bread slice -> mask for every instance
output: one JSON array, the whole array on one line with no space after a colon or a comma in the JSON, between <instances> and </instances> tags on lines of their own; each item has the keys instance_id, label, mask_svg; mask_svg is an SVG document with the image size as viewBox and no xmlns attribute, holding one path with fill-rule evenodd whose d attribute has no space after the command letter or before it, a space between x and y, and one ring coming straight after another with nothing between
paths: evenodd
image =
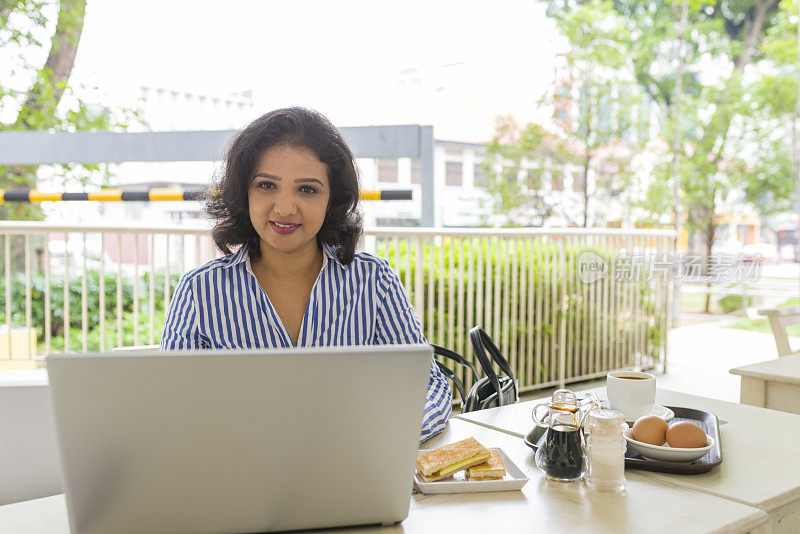
<instances>
[{"instance_id":1,"label":"bread slice","mask_svg":"<svg viewBox=\"0 0 800 534\"><path fill-rule=\"evenodd\" d=\"M490 456L490 454L481 454L467 460L467 464L463 462L436 472L428 477L419 473L420 478L425 482L432 482L451 477L457 472L485 463Z\"/></svg>"},{"instance_id":2,"label":"bread slice","mask_svg":"<svg viewBox=\"0 0 800 534\"><path fill-rule=\"evenodd\" d=\"M438 480L445 478L460 470L466 469L484 462L491 457L490 451L476 440L471 437L464 440L441 447L418 457L417 462L417 468L420 474L426 482Z\"/></svg>"},{"instance_id":3,"label":"bread slice","mask_svg":"<svg viewBox=\"0 0 800 534\"><path fill-rule=\"evenodd\" d=\"M497 449L490 449L491 457L488 461L470 468L468 472L469 480L495 480L503 478L506 473L505 467L501 457Z\"/></svg>"},{"instance_id":4,"label":"bread slice","mask_svg":"<svg viewBox=\"0 0 800 534\"><path fill-rule=\"evenodd\" d=\"M436 481L441 480L447 478L452 478L453 473L450 473L446 475L442 475L434 474L432 476L428 477L425 476L420 473L418 473L420 478L425 482L427 483Z\"/></svg>"}]
</instances>

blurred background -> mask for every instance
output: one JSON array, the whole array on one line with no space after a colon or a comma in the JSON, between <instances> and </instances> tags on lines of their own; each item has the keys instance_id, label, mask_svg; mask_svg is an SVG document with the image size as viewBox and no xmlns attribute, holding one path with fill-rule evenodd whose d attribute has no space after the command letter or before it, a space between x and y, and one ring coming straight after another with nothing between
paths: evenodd
<instances>
[{"instance_id":1,"label":"blurred background","mask_svg":"<svg viewBox=\"0 0 800 534\"><path fill-rule=\"evenodd\" d=\"M409 266L406 281L431 338L451 320L441 307L458 297L428 297L429 271L413 285L412 257L401 240L423 239L411 229L430 226L442 232L433 245L445 247L449 229L473 229L473 238L486 229L543 229L534 246L567 242L562 229L586 229L585 237L616 228L619 236L670 236L667 244L612 245L588 237L566 252L565 274L579 271L578 251L604 249L636 257L651 267L662 251L671 265L667 283L647 286L665 299L652 301L640 334L656 348L630 348L636 362L666 362L667 342L677 362L698 360L697 352L720 351L727 359L713 365L762 360L776 351L769 322L759 308L800 306L800 201L798 0L625 0L377 2L245 1L0 0L0 135L23 132L233 132L267 111L294 104L317 109L343 129L400 125L432 127L429 159L420 154L358 158L363 190L411 190L411 200L362 202L366 225L376 230L365 244ZM199 201L67 202L33 200L0 204L1 219L67 226L8 231L5 240L5 328L10 352L12 328L21 327L32 356L70 348L70 320L75 324L73 347L103 348L107 328L111 345L131 344L149 321L150 342L156 341L173 277L212 247L200 240L162 245L134 233L110 237L99 226L207 224ZM221 151L190 161L51 161L44 146L35 157L15 157L16 138L0 147L0 188L5 191L90 192L111 188L125 191L198 190L209 185L220 166ZM140 284L151 315L139 321L139 317L139 264L152 271ZM535 322L535 331L554 340L560 318ZM462 264L442 252L440 277ZM35 283L41 284L41 299L62 298L36 312ZM576 302L590 301L577 284L564 292ZM136 282L105 281L105 267ZM71 290L69 263L84 269ZM515 292L502 286L493 295L501 304ZM497 271L500 280L517 279L510 268ZM60 286L51 286L50 270L64 275ZM86 273L102 287L87 291ZM434 303L442 320L421 305ZM396 229L394 242L380 228ZM800 336L800 326L791 326L789 336ZM624 313L626 329L635 306ZM549 383L532 375L530 385ZM19 275L19 292L10 286Z\"/></svg>"}]
</instances>

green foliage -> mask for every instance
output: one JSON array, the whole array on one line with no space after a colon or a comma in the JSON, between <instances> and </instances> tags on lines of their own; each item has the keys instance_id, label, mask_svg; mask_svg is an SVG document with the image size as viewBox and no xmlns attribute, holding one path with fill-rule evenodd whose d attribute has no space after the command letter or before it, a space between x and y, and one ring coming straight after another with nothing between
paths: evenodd
<instances>
[{"instance_id":1,"label":"green foliage","mask_svg":"<svg viewBox=\"0 0 800 534\"><path fill-rule=\"evenodd\" d=\"M771 23L766 30L760 48L762 53L775 63L791 69L796 69L798 61L798 47L797 43L798 35L797 21L798 5L797 0L781 0L777 9L771 18ZM789 103L794 104L796 100L796 91Z\"/></svg>"},{"instance_id":2,"label":"green foliage","mask_svg":"<svg viewBox=\"0 0 800 534\"><path fill-rule=\"evenodd\" d=\"M752 297L747 297L740 295L726 295L718 300L717 303L723 314L728 314L745 308L752 305Z\"/></svg>"},{"instance_id":3,"label":"green foliage","mask_svg":"<svg viewBox=\"0 0 800 534\"><path fill-rule=\"evenodd\" d=\"M41 345L45 340L46 313L50 318L53 350L62 350L64 346L65 319L64 308L64 276L50 275L50 307L45 309L45 277L40 271L31 275L31 325L37 328L37 342ZM116 299L118 278L116 274L105 274L104 279L104 298L106 347L117 346L117 318L122 317L123 340L125 345L134 345L134 279L127 277L119 278L120 300ZM100 277L98 271L88 269L86 277L86 303L88 336L89 344L86 350L99 350L100 328ZM68 295L71 350L79 350L82 341L83 315L82 291L83 285L82 277L70 277L68 288ZM17 273L12 279L10 288L11 326L24 326L26 322L26 282L24 273ZM140 343L149 333L150 311L150 273L146 273L139 278L137 286L140 332ZM153 304L155 312L153 316L156 342L160 337L165 314L164 305L164 274L157 273L153 278L154 294ZM0 324L6 324L6 295L5 278L0 278ZM179 275L170 275L170 290L174 289L179 279Z\"/></svg>"},{"instance_id":4,"label":"green foliage","mask_svg":"<svg viewBox=\"0 0 800 534\"><path fill-rule=\"evenodd\" d=\"M772 333L772 330L769 321L766 317L753 319L742 318L726 326L729 328L734 328L757 332ZM786 327L788 335L792 337L800 337L800 325L790 325ZM796 306L800 305L800 298L796 297L788 300L778 305L779 307L792 306Z\"/></svg>"},{"instance_id":5,"label":"green foliage","mask_svg":"<svg viewBox=\"0 0 800 534\"><path fill-rule=\"evenodd\" d=\"M416 242L407 240L386 240L378 242L377 253L389 260L409 290L411 301L416 302L426 337L431 342L455 349L460 339L466 343L469 328L481 324L493 338L507 358L513 347L527 346L526 355L511 356L511 365L520 369L532 355L541 367L541 374L534 376L534 383L528 383L521 377L521 385L525 387L555 379L556 359L562 327L568 332L566 351L568 376L580 376L605 369L603 361L583 363L582 355L588 353L590 346L603 353L622 354L621 361L632 361L638 357L647 366L655 366L660 360L663 347L666 306L655 301L656 283L652 281L609 281L591 287L580 282L577 271L580 255L588 248L563 242L558 237L547 240L462 239L443 237L440 242L425 241L417 248ZM417 258L420 252L425 259L421 276L421 295L416 295ZM592 249L611 266L617 257L612 252ZM528 292L522 293L520 285L524 276L528 288L533 287L534 301L528 301ZM527 344L529 335L540 344L539 354ZM512 301L525 311L526 320L521 320L522 314L510 309ZM457 320L459 307L463 309L464 324L460 327ZM500 333L507 322L510 326L508 337ZM624 296L627 300L614 307L612 303ZM529 305L534 308L534 318L528 315ZM507 312L502 308L507 302L510 306ZM513 289L516 285L518 293L515 300ZM536 299L542 300L540 311ZM515 276L514 257L518 268Z\"/></svg>"},{"instance_id":6,"label":"green foliage","mask_svg":"<svg viewBox=\"0 0 800 534\"><path fill-rule=\"evenodd\" d=\"M0 44L5 48L26 48L31 49L36 48L42 50L49 43L40 37L41 30L47 23L52 14L47 12L48 8L52 6L53 2L49 0L1 0L0 5ZM24 66L29 65L27 56L21 56L20 60Z\"/></svg>"},{"instance_id":7,"label":"green foliage","mask_svg":"<svg viewBox=\"0 0 800 534\"><path fill-rule=\"evenodd\" d=\"M562 166L565 161L555 161L555 156L548 162L547 147L556 143L547 141L553 136L537 125L532 124L520 132L515 122L510 117L498 120L496 134L487 148L488 162L484 164L484 170L487 181L485 187L492 197L492 211L500 218L499 223L504 227L531 226L542 226L545 220L555 213L555 206L545 198L543 186L545 179L550 178L550 174L563 171L555 166ZM566 149L558 152L559 156L569 155ZM495 168L494 161L499 161L501 166L499 171ZM523 160L531 168L523 171Z\"/></svg>"},{"instance_id":8,"label":"green foliage","mask_svg":"<svg viewBox=\"0 0 800 534\"><path fill-rule=\"evenodd\" d=\"M149 344L150 320L149 312L139 312L138 328L139 336L137 343L134 326L134 314L130 312L123 312L121 324L122 342L118 344L117 323L106 323L103 333L104 341L104 347L106 351L118 346L131 346ZM163 309L157 309L153 317L153 343L159 343L165 319L165 313ZM87 331L87 351L93 352L101 350L100 338L101 332L99 325ZM70 339L69 350L73 352L82 350L83 335L82 328L70 326ZM51 343L51 351L62 351L66 348L63 334L52 338ZM39 342L40 352L44 352L44 346Z\"/></svg>"}]
</instances>

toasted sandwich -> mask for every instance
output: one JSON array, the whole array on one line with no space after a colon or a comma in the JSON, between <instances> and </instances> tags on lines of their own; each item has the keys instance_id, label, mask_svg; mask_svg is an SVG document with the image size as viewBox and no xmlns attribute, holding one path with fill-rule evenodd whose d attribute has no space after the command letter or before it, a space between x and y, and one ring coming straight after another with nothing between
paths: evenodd
<instances>
[{"instance_id":1,"label":"toasted sandwich","mask_svg":"<svg viewBox=\"0 0 800 534\"><path fill-rule=\"evenodd\" d=\"M505 476L506 472L504 464L498 450L496 449L490 449L491 457L489 460L483 463L469 468L468 472L469 480L496 480L501 479Z\"/></svg>"},{"instance_id":2,"label":"toasted sandwich","mask_svg":"<svg viewBox=\"0 0 800 534\"><path fill-rule=\"evenodd\" d=\"M471 436L470 438L441 447L418 457L417 462L417 468L422 479L426 482L431 482L451 476L455 472L483 463L491 457L490 451Z\"/></svg>"}]
</instances>

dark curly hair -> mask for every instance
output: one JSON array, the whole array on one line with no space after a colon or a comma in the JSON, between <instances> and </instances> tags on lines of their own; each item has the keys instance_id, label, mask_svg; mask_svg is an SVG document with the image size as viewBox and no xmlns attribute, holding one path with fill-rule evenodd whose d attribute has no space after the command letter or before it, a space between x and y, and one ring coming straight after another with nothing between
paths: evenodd
<instances>
[{"instance_id":1,"label":"dark curly hair","mask_svg":"<svg viewBox=\"0 0 800 534\"><path fill-rule=\"evenodd\" d=\"M362 232L362 222L358 211L359 189L358 174L354 157L338 129L320 112L300 107L292 107L272 111L256 119L236 135L229 147L224 162L224 169L206 194L206 212L216 222L211 233L217 247L226 254L231 254L231 246L248 244L251 259L258 259L261 254L258 235L252 224L249 214L248 189L254 176L260 156L273 146L282 145L310 150L326 165L331 194L325 219L317 237L318 245L325 243L335 248L338 259L344 264L349 264L354 258L356 244Z\"/></svg>"}]
</instances>

